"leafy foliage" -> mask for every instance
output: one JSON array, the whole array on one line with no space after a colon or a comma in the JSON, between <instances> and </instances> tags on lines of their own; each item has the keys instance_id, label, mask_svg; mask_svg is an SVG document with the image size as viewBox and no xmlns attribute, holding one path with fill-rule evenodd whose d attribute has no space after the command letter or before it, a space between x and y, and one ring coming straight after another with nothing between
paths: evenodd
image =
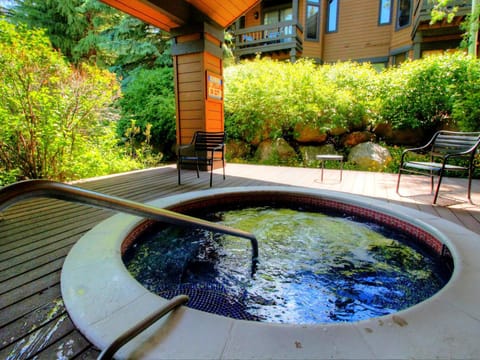
<instances>
[{"instance_id":1,"label":"leafy foliage","mask_svg":"<svg viewBox=\"0 0 480 360\"><path fill-rule=\"evenodd\" d=\"M54 47L59 50L72 62L77 63L88 58L95 63L101 62L101 56L98 44L100 42L102 30L110 26L121 15L110 7L95 0L48 0L44 1L26 0L17 0L14 9L14 22L25 24L31 28L40 28L45 29L46 33Z\"/></svg>"},{"instance_id":2,"label":"leafy foliage","mask_svg":"<svg viewBox=\"0 0 480 360\"><path fill-rule=\"evenodd\" d=\"M391 68L382 74L382 81L383 85L378 95L380 99L381 107L379 114L382 119L397 129L412 128L422 128L430 133L445 126L449 126L463 130L468 128L472 129L476 126L465 126L467 122L474 122L475 110L471 99L475 99L476 95L475 91L479 86L479 61L461 54L448 54L443 56L431 57L416 61L407 62L396 68ZM476 128L480 130L478 119ZM473 110L474 114L468 114Z\"/></svg>"},{"instance_id":3,"label":"leafy foliage","mask_svg":"<svg viewBox=\"0 0 480 360\"><path fill-rule=\"evenodd\" d=\"M173 68L165 67L151 70L143 69L138 70L124 89L122 98L117 102L121 109L121 118L118 125L118 135L125 138L132 145L135 139L136 141L135 147L140 146L146 139L145 131L147 130L151 137L149 141L155 148L168 153L176 138L175 123L175 100L173 84ZM138 130L132 136L132 121L134 121L133 128L138 127Z\"/></svg>"},{"instance_id":4,"label":"leafy foliage","mask_svg":"<svg viewBox=\"0 0 480 360\"><path fill-rule=\"evenodd\" d=\"M364 125L374 112L375 103L374 99L376 76L375 70L368 64L345 63L318 67L310 60L302 60L293 64L262 59L245 63L225 69L225 121L229 137L250 141L254 139L277 138L292 132L296 124L301 123L310 124L321 129L328 130L339 127L354 128Z\"/></svg>"},{"instance_id":5,"label":"leafy foliage","mask_svg":"<svg viewBox=\"0 0 480 360\"><path fill-rule=\"evenodd\" d=\"M307 125L325 132L341 127L350 131L368 129L370 125L385 123L396 129L422 128L427 134L445 127L467 131L480 130L479 105L480 101L480 62L462 54L456 53L405 62L401 66L389 68L378 73L369 65L348 62L319 66L308 60L303 60L294 64L267 60L256 60L229 67L225 71L225 116L226 130L230 137L255 144L266 138L288 138L297 124Z\"/></svg>"},{"instance_id":6,"label":"leafy foliage","mask_svg":"<svg viewBox=\"0 0 480 360\"><path fill-rule=\"evenodd\" d=\"M452 111L452 116L461 131L480 131L480 62L477 60L468 59L464 67L462 75L460 80L457 84L458 88L454 96L454 101Z\"/></svg>"},{"instance_id":7,"label":"leafy foliage","mask_svg":"<svg viewBox=\"0 0 480 360\"><path fill-rule=\"evenodd\" d=\"M124 161L113 144L115 140L111 119L115 118L109 110L109 106L118 93L119 87L115 77L108 72L86 65L76 68L71 67L58 52L53 51L49 41L41 30L29 30L23 26L15 26L0 19L0 131L0 156L4 173L19 170L19 176L23 178L52 178L63 180L95 175L102 173L129 169L136 165L130 161Z\"/></svg>"},{"instance_id":8,"label":"leafy foliage","mask_svg":"<svg viewBox=\"0 0 480 360\"><path fill-rule=\"evenodd\" d=\"M431 14L431 19L430 24L434 24L437 22L441 21L446 18L449 23L452 21L459 9L459 6L452 6L452 0L427 0L432 6Z\"/></svg>"},{"instance_id":9,"label":"leafy foliage","mask_svg":"<svg viewBox=\"0 0 480 360\"><path fill-rule=\"evenodd\" d=\"M31 28L41 28L45 30L54 47L59 50L72 62L76 64L83 62L93 63L103 68L108 67L122 77L126 77L128 72L140 67L150 68L156 66L171 65L171 59L169 55L170 44L165 33L139 20L124 14L96 0L48 0L44 1L26 0L15 0L13 20L17 23L27 24Z\"/></svg>"}]
</instances>

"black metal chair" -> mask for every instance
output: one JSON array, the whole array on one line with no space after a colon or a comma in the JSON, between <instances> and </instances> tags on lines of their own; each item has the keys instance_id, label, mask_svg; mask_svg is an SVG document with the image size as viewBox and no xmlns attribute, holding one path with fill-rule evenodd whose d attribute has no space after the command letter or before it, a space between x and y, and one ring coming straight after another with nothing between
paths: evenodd
<instances>
[{"instance_id":1,"label":"black metal chair","mask_svg":"<svg viewBox=\"0 0 480 360\"><path fill-rule=\"evenodd\" d=\"M429 176L431 179L431 192L433 192L434 186L434 177L438 176L438 181L433 200L433 204L436 203L442 179L446 171L468 173L468 183L467 196L469 203L472 203L471 198L471 183L475 166L475 158L480 142L480 132L466 132L438 131L426 145L415 148L407 149L402 153L396 189L397 194L399 194L400 178L402 173L411 173ZM410 159L412 154L418 154L429 155L429 161L418 161ZM454 163L451 162L455 159Z\"/></svg>"},{"instance_id":2,"label":"black metal chair","mask_svg":"<svg viewBox=\"0 0 480 360\"><path fill-rule=\"evenodd\" d=\"M210 167L210 187L212 187L213 170L215 161L221 161L223 170L223 178L225 181L225 159L224 155L225 141L225 132L216 132L196 131L190 144L188 145L179 146L177 155L178 184L181 185L181 172L182 166L186 164L195 165L198 179L199 177L200 166Z\"/></svg>"}]
</instances>

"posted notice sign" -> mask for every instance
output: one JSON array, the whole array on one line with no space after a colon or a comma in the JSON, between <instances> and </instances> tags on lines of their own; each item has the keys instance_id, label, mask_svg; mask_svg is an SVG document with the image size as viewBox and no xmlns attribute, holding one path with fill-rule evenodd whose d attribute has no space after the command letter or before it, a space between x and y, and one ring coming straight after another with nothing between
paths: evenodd
<instances>
[{"instance_id":1,"label":"posted notice sign","mask_svg":"<svg viewBox=\"0 0 480 360\"><path fill-rule=\"evenodd\" d=\"M212 73L207 71L207 75L206 73L207 79L207 99L220 100L222 100L223 96L223 81L221 76Z\"/></svg>"}]
</instances>

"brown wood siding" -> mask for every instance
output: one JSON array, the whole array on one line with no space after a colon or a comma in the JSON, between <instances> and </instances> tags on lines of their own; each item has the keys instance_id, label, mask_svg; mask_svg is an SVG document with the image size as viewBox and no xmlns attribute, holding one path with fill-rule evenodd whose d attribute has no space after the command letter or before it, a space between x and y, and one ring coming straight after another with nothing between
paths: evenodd
<instances>
[{"instance_id":1,"label":"brown wood siding","mask_svg":"<svg viewBox=\"0 0 480 360\"><path fill-rule=\"evenodd\" d=\"M379 0L365 0L361 1L353 0L340 0L339 5L338 30L336 33L325 33L324 38L324 61L331 62L341 60L350 60L388 56L390 47L391 26L378 26L378 18ZM326 8L323 8L324 13L322 26L325 28L325 19Z\"/></svg>"},{"instance_id":2,"label":"brown wood siding","mask_svg":"<svg viewBox=\"0 0 480 360\"><path fill-rule=\"evenodd\" d=\"M394 4L393 14L392 23L393 21L392 27L391 50L393 50L407 46L412 45L411 35L413 23L413 8L412 11L412 18L409 26L405 27L400 30L396 30L396 22L398 6L397 4L398 0ZM413 3L412 1L412 6L414 6Z\"/></svg>"},{"instance_id":3,"label":"brown wood siding","mask_svg":"<svg viewBox=\"0 0 480 360\"><path fill-rule=\"evenodd\" d=\"M204 91L205 82L203 74L203 57L201 52L196 54L181 55L175 57L177 96L177 143L184 144L189 144L195 131L203 129L203 115L205 110Z\"/></svg>"},{"instance_id":4,"label":"brown wood siding","mask_svg":"<svg viewBox=\"0 0 480 360\"><path fill-rule=\"evenodd\" d=\"M261 25L262 21L262 15L261 6L262 5L258 4L255 6L249 11L245 14L245 27L252 27L256 26ZM259 15L258 19L255 19L254 15L256 11L260 14Z\"/></svg>"},{"instance_id":5,"label":"brown wood siding","mask_svg":"<svg viewBox=\"0 0 480 360\"><path fill-rule=\"evenodd\" d=\"M325 6L323 6L324 1L320 5L320 18L319 37L319 41L310 40L306 40L306 15L307 7L306 0L299 0L299 22L303 28L304 33L303 36L303 49L302 56L305 57L317 59L323 59L322 38L324 35L324 22Z\"/></svg>"}]
</instances>

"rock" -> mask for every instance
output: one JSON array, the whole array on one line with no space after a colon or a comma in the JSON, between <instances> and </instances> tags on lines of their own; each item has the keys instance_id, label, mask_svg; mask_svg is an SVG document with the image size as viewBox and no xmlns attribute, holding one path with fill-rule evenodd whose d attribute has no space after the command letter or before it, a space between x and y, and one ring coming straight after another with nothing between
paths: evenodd
<instances>
[{"instance_id":1,"label":"rock","mask_svg":"<svg viewBox=\"0 0 480 360\"><path fill-rule=\"evenodd\" d=\"M339 136L344 134L348 132L348 128L338 127L337 128L333 128L329 130L329 134L330 134L334 136Z\"/></svg>"},{"instance_id":2,"label":"rock","mask_svg":"<svg viewBox=\"0 0 480 360\"><path fill-rule=\"evenodd\" d=\"M226 149L226 157L227 161L232 160L243 160L249 157L251 149L249 144L239 140L228 140L225 147Z\"/></svg>"},{"instance_id":3,"label":"rock","mask_svg":"<svg viewBox=\"0 0 480 360\"><path fill-rule=\"evenodd\" d=\"M314 166L318 165L318 161L316 159L316 155L325 154L338 154L333 145L331 144L326 144L318 146L300 146L299 149L303 162L305 166Z\"/></svg>"},{"instance_id":4,"label":"rock","mask_svg":"<svg viewBox=\"0 0 480 360\"><path fill-rule=\"evenodd\" d=\"M295 127L294 135L294 139L300 143L322 143L326 141L327 137L326 132L314 127L315 126L298 123Z\"/></svg>"},{"instance_id":5,"label":"rock","mask_svg":"<svg viewBox=\"0 0 480 360\"><path fill-rule=\"evenodd\" d=\"M353 147L361 143L372 141L374 138L374 134L368 131L356 131L358 132L354 132L344 135L342 138L342 143L344 147Z\"/></svg>"},{"instance_id":6,"label":"rock","mask_svg":"<svg viewBox=\"0 0 480 360\"><path fill-rule=\"evenodd\" d=\"M256 157L260 163L274 164L279 163L288 163L293 161L291 160L296 160L297 155L294 149L282 138L274 140L266 140L260 143L255 154L255 158Z\"/></svg>"},{"instance_id":7,"label":"rock","mask_svg":"<svg viewBox=\"0 0 480 360\"><path fill-rule=\"evenodd\" d=\"M390 124L382 123L384 124L379 124L375 127L374 132L378 137L384 139L386 143L393 145L400 145L415 146L423 144L426 142L426 134L422 128L410 129L412 128L402 129L392 129Z\"/></svg>"},{"instance_id":8,"label":"rock","mask_svg":"<svg viewBox=\"0 0 480 360\"><path fill-rule=\"evenodd\" d=\"M351 149L350 153L348 157L348 161L358 165L362 170L371 170L378 171L383 169L392 159L391 155L387 149L377 144L370 142L366 142L357 145Z\"/></svg>"}]
</instances>

